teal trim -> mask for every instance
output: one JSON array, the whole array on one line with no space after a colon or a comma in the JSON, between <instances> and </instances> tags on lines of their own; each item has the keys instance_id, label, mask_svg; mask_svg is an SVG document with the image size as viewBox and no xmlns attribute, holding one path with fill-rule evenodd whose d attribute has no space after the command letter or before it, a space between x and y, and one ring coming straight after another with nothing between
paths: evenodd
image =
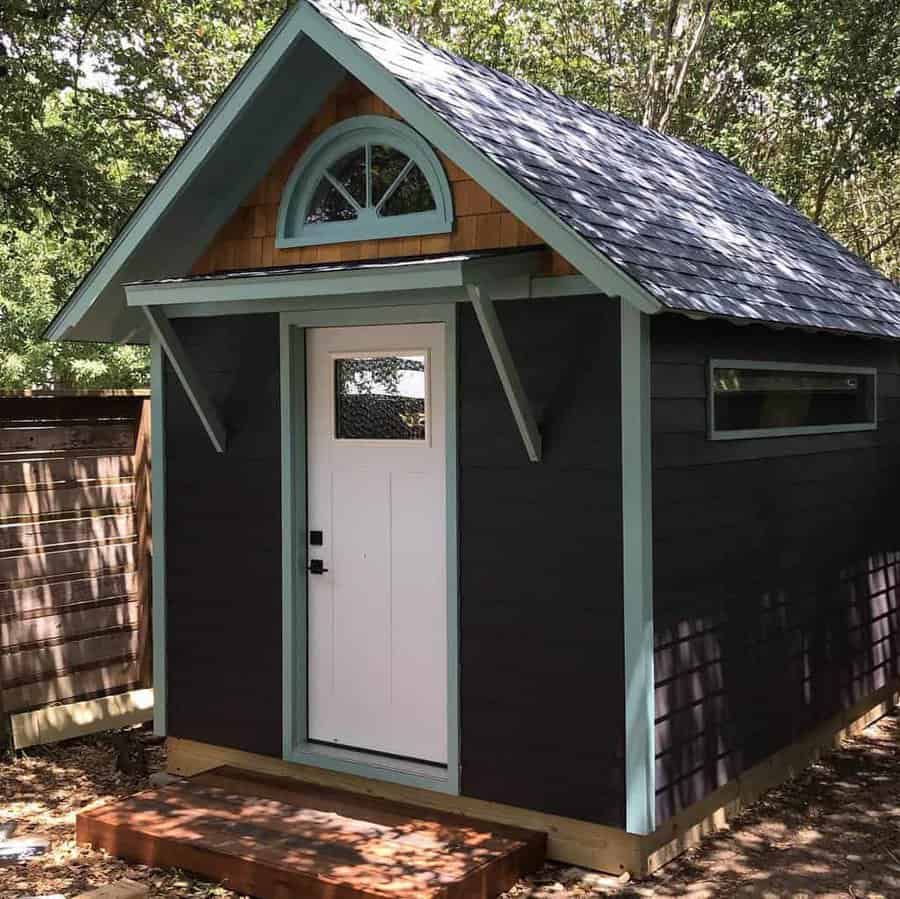
<instances>
[{"instance_id":1,"label":"teal trim","mask_svg":"<svg viewBox=\"0 0 900 899\"><path fill-rule=\"evenodd\" d=\"M309 298L277 300L265 300L191 303L166 305L165 308L171 319L232 315L350 309L429 305L445 305L449 303L468 302L468 294L462 287L430 290L398 292L391 294L381 292L374 294L360 294L322 298Z\"/></svg>"},{"instance_id":2,"label":"teal trim","mask_svg":"<svg viewBox=\"0 0 900 899\"><path fill-rule=\"evenodd\" d=\"M219 415L182 345L164 312L157 307L144 307L144 311L154 337L165 352L184 390L202 423L217 453L224 453L226 448L226 432Z\"/></svg>"},{"instance_id":3,"label":"teal trim","mask_svg":"<svg viewBox=\"0 0 900 899\"><path fill-rule=\"evenodd\" d=\"M470 286L468 290L473 307L515 421L530 461L539 463L542 453L542 438L530 404L488 290L481 286Z\"/></svg>"},{"instance_id":4,"label":"teal trim","mask_svg":"<svg viewBox=\"0 0 900 899\"><path fill-rule=\"evenodd\" d=\"M296 165L284 189L279 209L276 233L276 246L282 248L442 233L449 233L453 226L453 199L446 173L430 145L404 123L383 116L360 116L336 124L313 142ZM373 205L361 206L347 194L348 202L357 207L358 217L351 221L305 224L308 207L321 181L332 164L355 149L375 145L388 146L400 151L419 167L428 182L435 204L433 211L386 217L381 217ZM368 186L367 199L371 196L371 185ZM367 180L369 155L367 151Z\"/></svg>"},{"instance_id":5,"label":"teal trim","mask_svg":"<svg viewBox=\"0 0 900 899\"><path fill-rule=\"evenodd\" d=\"M166 605L166 577L165 544L166 520L164 355L159 339L151 338L151 479L152 579L152 627L154 706L154 733L165 737L167 730Z\"/></svg>"},{"instance_id":6,"label":"teal trim","mask_svg":"<svg viewBox=\"0 0 900 899\"><path fill-rule=\"evenodd\" d=\"M283 758L290 759L297 741L305 738L307 692L298 688L298 684L305 683L307 634L306 597L307 541L305 536L306 476L306 360L304 332L286 324L282 316L280 327L280 353L281 385L280 394L282 445L282 537L283 703Z\"/></svg>"},{"instance_id":7,"label":"teal trim","mask_svg":"<svg viewBox=\"0 0 900 899\"><path fill-rule=\"evenodd\" d=\"M281 345L282 485L283 628L283 693L284 709L283 758L291 761L457 795L460 789L459 718L459 639L458 554L456 309L451 303L443 306L329 310L283 313L280 317ZM308 742L306 726L306 491L305 328L315 327L418 323L423 322L444 322L447 343L446 416L448 680L448 764L446 770L431 766L386 759L377 755L322 747Z\"/></svg>"},{"instance_id":8,"label":"teal trim","mask_svg":"<svg viewBox=\"0 0 900 899\"><path fill-rule=\"evenodd\" d=\"M536 197L457 132L370 55L359 47L308 3L301 2L298 7L303 29L314 41L385 102L428 141L458 165L504 206L568 261L601 291L609 296L620 296L641 311L652 314L663 310L662 305L648 290L563 221Z\"/></svg>"},{"instance_id":9,"label":"teal trim","mask_svg":"<svg viewBox=\"0 0 900 899\"><path fill-rule=\"evenodd\" d=\"M461 734L459 700L460 670L461 666L459 636L460 625L459 574L458 408L458 391L457 330L458 310L456 304L445 307L446 407L445 436L446 446L446 507L447 623L448 645L447 659L448 709L448 793L459 794L461 790Z\"/></svg>"},{"instance_id":10,"label":"teal trim","mask_svg":"<svg viewBox=\"0 0 900 899\"><path fill-rule=\"evenodd\" d=\"M622 494L623 577L626 753L626 830L631 833L648 834L655 830L654 661L652 526L652 475L650 397L650 319L627 303L620 301Z\"/></svg>"}]
</instances>

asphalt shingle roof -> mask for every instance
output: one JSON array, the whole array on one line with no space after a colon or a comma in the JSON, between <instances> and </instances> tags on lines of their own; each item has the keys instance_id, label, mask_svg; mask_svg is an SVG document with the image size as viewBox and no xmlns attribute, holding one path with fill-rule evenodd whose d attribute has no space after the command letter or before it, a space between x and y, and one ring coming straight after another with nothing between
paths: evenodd
<instances>
[{"instance_id":1,"label":"asphalt shingle roof","mask_svg":"<svg viewBox=\"0 0 900 899\"><path fill-rule=\"evenodd\" d=\"M900 337L900 288L846 249L776 195L720 155L648 129L431 46L319 0L311 0L320 13L383 66L455 130L546 205L564 222L639 282L667 308L683 312L896 338Z\"/></svg>"}]
</instances>

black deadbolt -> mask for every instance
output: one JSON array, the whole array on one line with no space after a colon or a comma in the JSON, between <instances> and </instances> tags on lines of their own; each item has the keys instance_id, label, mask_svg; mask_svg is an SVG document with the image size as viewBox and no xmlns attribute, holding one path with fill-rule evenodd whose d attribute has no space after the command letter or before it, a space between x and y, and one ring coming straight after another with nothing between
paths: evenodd
<instances>
[{"instance_id":1,"label":"black deadbolt","mask_svg":"<svg viewBox=\"0 0 900 899\"><path fill-rule=\"evenodd\" d=\"M309 534L309 539L310 545L315 546L322 546L324 542L323 531L319 530L311 530Z\"/></svg>"}]
</instances>

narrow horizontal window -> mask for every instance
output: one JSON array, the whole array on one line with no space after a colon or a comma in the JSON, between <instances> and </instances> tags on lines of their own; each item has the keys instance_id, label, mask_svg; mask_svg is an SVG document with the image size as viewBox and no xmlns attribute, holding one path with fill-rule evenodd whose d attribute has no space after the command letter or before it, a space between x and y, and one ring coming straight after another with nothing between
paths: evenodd
<instances>
[{"instance_id":1,"label":"narrow horizontal window","mask_svg":"<svg viewBox=\"0 0 900 899\"><path fill-rule=\"evenodd\" d=\"M715 439L725 439L823 433L871 429L876 426L876 370L769 363L713 360L710 365L710 435Z\"/></svg>"}]
</instances>

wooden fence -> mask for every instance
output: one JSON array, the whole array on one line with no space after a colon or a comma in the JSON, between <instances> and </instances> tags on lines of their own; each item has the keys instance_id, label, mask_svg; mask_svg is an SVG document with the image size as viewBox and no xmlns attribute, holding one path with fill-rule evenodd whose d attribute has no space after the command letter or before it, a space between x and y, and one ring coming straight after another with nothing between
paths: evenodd
<instances>
[{"instance_id":1,"label":"wooden fence","mask_svg":"<svg viewBox=\"0 0 900 899\"><path fill-rule=\"evenodd\" d=\"M55 704L111 695L151 684L150 597L150 402L146 394L134 392L80 393L44 395L0 394L0 716Z\"/></svg>"}]
</instances>

